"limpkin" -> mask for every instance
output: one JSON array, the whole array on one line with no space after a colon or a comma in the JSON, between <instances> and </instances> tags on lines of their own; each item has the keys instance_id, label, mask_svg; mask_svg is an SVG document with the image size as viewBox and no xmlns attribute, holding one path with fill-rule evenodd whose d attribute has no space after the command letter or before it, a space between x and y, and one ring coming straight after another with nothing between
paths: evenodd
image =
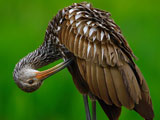
<instances>
[{"instance_id":1,"label":"limpkin","mask_svg":"<svg viewBox=\"0 0 160 120\"><path fill-rule=\"evenodd\" d=\"M124 37L123 36L120 29L111 18L111 14L102 10L95 8L89 3L84 2L82 3L76 3L59 11L55 17L49 22L48 27L46 31L45 38L43 44L39 48L34 51L30 53L25 57L19 61L15 67L13 75L15 81L19 88L26 92L32 92L36 90L40 87L43 80L66 67L67 67L72 76L75 85L79 91L83 96L84 101L87 120L91 119L88 102L88 95L92 102L92 114L93 120L96 120L96 101L98 101L104 111L110 120L118 120L121 112L121 107L123 106L131 110L134 110L142 116L146 120L152 120L154 116L150 94L149 89L143 76L139 69L133 60L136 58ZM36 70L55 61L59 59L63 59L65 61L47 70L41 72Z\"/></svg>"}]
</instances>

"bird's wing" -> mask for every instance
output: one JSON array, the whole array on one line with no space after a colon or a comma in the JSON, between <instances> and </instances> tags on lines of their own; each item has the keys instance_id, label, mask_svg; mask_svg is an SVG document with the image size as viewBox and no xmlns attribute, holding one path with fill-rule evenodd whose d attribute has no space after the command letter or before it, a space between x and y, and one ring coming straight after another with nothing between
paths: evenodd
<instances>
[{"instance_id":1,"label":"bird's wing","mask_svg":"<svg viewBox=\"0 0 160 120\"><path fill-rule=\"evenodd\" d=\"M119 28L110 17L110 13L96 9L92 8L91 6L87 6L84 4L76 4L78 5L71 6L71 8L66 12L65 19L66 19L61 26L60 35L59 37L61 42L67 47L70 52L74 53L74 55L78 57L86 60L90 60L100 65L104 66L108 65L113 66L122 64L122 61L128 61L129 58L134 57L132 51L125 40Z\"/></svg>"},{"instance_id":2,"label":"bird's wing","mask_svg":"<svg viewBox=\"0 0 160 120\"><path fill-rule=\"evenodd\" d=\"M135 106L135 104L139 104L139 102L145 99L146 103L150 105L150 99L149 90L147 85L139 69L134 63L132 59L133 55L132 51L121 33L120 29L114 22L110 17L109 13L98 9L92 8L91 4L87 4L77 4L70 6L67 12L66 11L65 19L61 26L61 29L59 33L59 39L61 44L62 44L71 52L76 56L78 65L82 76L87 83L91 92L98 97L104 101L108 105L114 104L119 107L122 105L132 110ZM144 94L144 96L141 95Z\"/></svg>"}]
</instances>

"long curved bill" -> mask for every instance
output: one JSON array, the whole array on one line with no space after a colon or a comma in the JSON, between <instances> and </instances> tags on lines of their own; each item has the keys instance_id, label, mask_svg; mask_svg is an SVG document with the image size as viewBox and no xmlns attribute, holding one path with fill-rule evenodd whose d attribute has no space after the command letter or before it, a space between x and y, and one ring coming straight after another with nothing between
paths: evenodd
<instances>
[{"instance_id":1,"label":"long curved bill","mask_svg":"<svg viewBox=\"0 0 160 120\"><path fill-rule=\"evenodd\" d=\"M55 66L47 70L41 71L36 73L36 78L39 80L43 80L54 74L58 72L66 67L72 62L73 58L69 58L71 59L68 59L63 62L62 62Z\"/></svg>"}]
</instances>

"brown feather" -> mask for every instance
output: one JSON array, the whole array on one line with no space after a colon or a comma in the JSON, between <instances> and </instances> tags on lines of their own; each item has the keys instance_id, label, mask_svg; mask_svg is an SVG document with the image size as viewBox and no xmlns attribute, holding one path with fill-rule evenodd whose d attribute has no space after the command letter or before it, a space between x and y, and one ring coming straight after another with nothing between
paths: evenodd
<instances>
[{"instance_id":1,"label":"brown feather","mask_svg":"<svg viewBox=\"0 0 160 120\"><path fill-rule=\"evenodd\" d=\"M95 93L95 95L99 97L100 99L101 97L100 92L98 86L97 80L97 76L96 72L97 72L96 64L92 63L91 66L92 82Z\"/></svg>"},{"instance_id":2,"label":"brown feather","mask_svg":"<svg viewBox=\"0 0 160 120\"><path fill-rule=\"evenodd\" d=\"M87 53L88 41L86 40L84 40L83 46L83 50L81 51L82 53L82 58L87 59Z\"/></svg>"},{"instance_id":3,"label":"brown feather","mask_svg":"<svg viewBox=\"0 0 160 120\"><path fill-rule=\"evenodd\" d=\"M122 77L118 69L119 68L113 67L115 68L111 67L110 66L111 76L112 74L112 79L114 84L118 99L119 99L120 103L124 106L129 109L133 109L134 107L134 103L132 99L130 97L124 84L123 81Z\"/></svg>"},{"instance_id":4,"label":"brown feather","mask_svg":"<svg viewBox=\"0 0 160 120\"><path fill-rule=\"evenodd\" d=\"M74 83L76 87L79 91L80 93L84 94L88 94L89 90L88 84L87 83L83 78L81 75L82 73L79 68L79 65L78 67L76 61L74 61L67 67L72 76Z\"/></svg>"},{"instance_id":5,"label":"brown feather","mask_svg":"<svg viewBox=\"0 0 160 120\"><path fill-rule=\"evenodd\" d=\"M118 120L121 113L121 107L118 107L114 105L108 105L102 100L98 98L97 98L99 103L108 117L109 119L110 120Z\"/></svg>"},{"instance_id":6,"label":"brown feather","mask_svg":"<svg viewBox=\"0 0 160 120\"><path fill-rule=\"evenodd\" d=\"M134 102L138 104L140 99L141 99L141 92L136 78L132 70L128 64L126 63L124 63L124 65L120 67L119 68L121 72L121 74L123 78L124 83L128 91Z\"/></svg>"},{"instance_id":7,"label":"brown feather","mask_svg":"<svg viewBox=\"0 0 160 120\"><path fill-rule=\"evenodd\" d=\"M149 89L145 80L138 67L138 66L135 65L135 69L138 75L139 80L140 84L142 98L139 102L139 104L136 104L134 110L137 112L143 117L147 120L153 120L154 116L153 107L152 108L152 103L149 91Z\"/></svg>"},{"instance_id":8,"label":"brown feather","mask_svg":"<svg viewBox=\"0 0 160 120\"><path fill-rule=\"evenodd\" d=\"M72 34L70 34L70 37L68 41L69 41L68 48L73 52L74 52L74 48L75 36ZM72 29L72 31L73 31L73 30Z\"/></svg>"},{"instance_id":9,"label":"brown feather","mask_svg":"<svg viewBox=\"0 0 160 120\"><path fill-rule=\"evenodd\" d=\"M64 43L65 41L65 37L64 39L66 28L67 30L67 26L66 25L63 25L63 29L61 29L59 37L60 38L60 42ZM67 22L65 20L64 24Z\"/></svg>"},{"instance_id":10,"label":"brown feather","mask_svg":"<svg viewBox=\"0 0 160 120\"><path fill-rule=\"evenodd\" d=\"M117 119L120 114L120 110L118 107L124 106L130 109L134 108L136 111L146 119L153 119L153 112L151 100L148 87L138 67L134 63L132 58L136 58L135 57L127 42L123 36L120 29L110 17L110 13L94 8L90 5L84 4L75 4L65 9L64 21L61 25L61 29L58 34L60 40L60 44L67 48L69 53L70 51L77 59L78 66L80 70L80 74L84 80L87 84L91 93L96 96L98 100L101 99L104 103L108 104L112 104L113 106L108 108L112 110L111 111L118 108L118 115L111 112L109 118L115 120ZM105 105L101 105L103 109L106 109ZM109 112L106 112L107 116ZM80 36L82 38L80 41ZM114 117L111 115L116 115Z\"/></svg>"},{"instance_id":11,"label":"brown feather","mask_svg":"<svg viewBox=\"0 0 160 120\"><path fill-rule=\"evenodd\" d=\"M112 103L109 96L106 84L105 79L104 70L103 72L103 67L101 67L98 65L96 65L96 71L97 69L96 73L97 81L100 94L103 100L103 102L104 100L106 104L111 105L112 105Z\"/></svg>"},{"instance_id":12,"label":"brown feather","mask_svg":"<svg viewBox=\"0 0 160 120\"><path fill-rule=\"evenodd\" d=\"M113 81L110 70L106 67L105 69L104 67L104 71L106 83L108 90L109 95L112 101L112 103L113 103L118 107L122 106L121 105L121 104L118 99L117 96L117 95Z\"/></svg>"},{"instance_id":13,"label":"brown feather","mask_svg":"<svg viewBox=\"0 0 160 120\"><path fill-rule=\"evenodd\" d=\"M86 79L88 84L92 94L93 93L96 94L94 93L98 91L95 90L94 84L92 82L93 77L92 79L92 74L91 63L90 62L86 62L86 73L87 79Z\"/></svg>"},{"instance_id":14,"label":"brown feather","mask_svg":"<svg viewBox=\"0 0 160 120\"><path fill-rule=\"evenodd\" d=\"M136 104L134 110L140 114L144 119L145 117L145 120L153 120L154 116L154 114L151 100L150 98L150 102L149 104L147 99L146 101L146 96L144 92L142 92L142 98L139 102L139 104Z\"/></svg>"},{"instance_id":15,"label":"brown feather","mask_svg":"<svg viewBox=\"0 0 160 120\"><path fill-rule=\"evenodd\" d=\"M69 35L69 31L71 27L72 26L66 26L64 33L64 43L68 48L68 44L69 40L68 38L71 37Z\"/></svg>"},{"instance_id":16,"label":"brown feather","mask_svg":"<svg viewBox=\"0 0 160 120\"><path fill-rule=\"evenodd\" d=\"M78 48L77 50L79 41L80 38L80 35L78 33L75 38L74 45L74 55L77 56L78 56Z\"/></svg>"},{"instance_id":17,"label":"brown feather","mask_svg":"<svg viewBox=\"0 0 160 120\"><path fill-rule=\"evenodd\" d=\"M84 60L77 58L77 61L78 67L83 78L85 81L86 75L86 62Z\"/></svg>"},{"instance_id":18,"label":"brown feather","mask_svg":"<svg viewBox=\"0 0 160 120\"><path fill-rule=\"evenodd\" d=\"M83 36L80 36L79 42L78 45L78 56L81 57L82 57L82 52L81 52L83 49L83 43L84 41Z\"/></svg>"}]
</instances>

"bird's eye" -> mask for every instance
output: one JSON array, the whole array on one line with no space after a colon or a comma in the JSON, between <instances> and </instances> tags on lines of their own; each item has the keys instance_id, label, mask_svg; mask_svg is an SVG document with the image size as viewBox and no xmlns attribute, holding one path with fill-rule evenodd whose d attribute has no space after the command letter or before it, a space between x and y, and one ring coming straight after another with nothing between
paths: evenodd
<instances>
[{"instance_id":1,"label":"bird's eye","mask_svg":"<svg viewBox=\"0 0 160 120\"><path fill-rule=\"evenodd\" d=\"M29 84L33 84L35 82L33 80L29 80L28 82Z\"/></svg>"}]
</instances>

